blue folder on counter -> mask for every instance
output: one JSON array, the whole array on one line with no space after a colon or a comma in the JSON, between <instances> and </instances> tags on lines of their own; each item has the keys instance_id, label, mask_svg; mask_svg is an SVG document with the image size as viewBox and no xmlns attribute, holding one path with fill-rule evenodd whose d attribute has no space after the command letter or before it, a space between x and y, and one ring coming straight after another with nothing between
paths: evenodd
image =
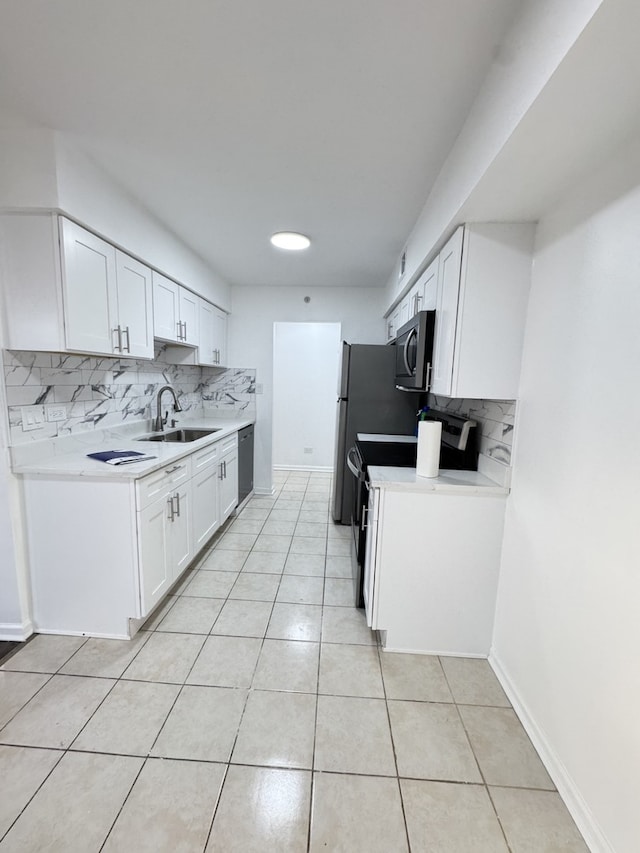
<instances>
[{"instance_id":1,"label":"blue folder on counter","mask_svg":"<svg viewBox=\"0 0 640 853\"><path fill-rule=\"evenodd\" d=\"M88 457L100 461L106 462L107 464L116 465L129 464L151 460L158 457L146 453L127 450L110 450L86 454Z\"/></svg>"}]
</instances>

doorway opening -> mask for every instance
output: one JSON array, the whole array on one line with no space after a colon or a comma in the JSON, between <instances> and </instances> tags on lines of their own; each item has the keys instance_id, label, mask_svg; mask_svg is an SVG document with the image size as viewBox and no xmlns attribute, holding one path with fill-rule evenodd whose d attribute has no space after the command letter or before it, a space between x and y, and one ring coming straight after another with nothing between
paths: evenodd
<instances>
[{"instance_id":1,"label":"doorway opening","mask_svg":"<svg viewBox=\"0 0 640 853\"><path fill-rule=\"evenodd\" d=\"M341 340L341 323L274 323L273 404L273 469L309 469L321 471L332 471L335 447L336 397L338 384Z\"/></svg>"}]
</instances>

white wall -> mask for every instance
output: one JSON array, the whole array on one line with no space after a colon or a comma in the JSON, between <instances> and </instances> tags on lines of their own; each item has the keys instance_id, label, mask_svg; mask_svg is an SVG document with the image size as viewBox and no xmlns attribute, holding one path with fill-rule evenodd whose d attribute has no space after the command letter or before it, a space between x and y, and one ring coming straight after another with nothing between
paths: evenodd
<instances>
[{"instance_id":1,"label":"white wall","mask_svg":"<svg viewBox=\"0 0 640 853\"><path fill-rule=\"evenodd\" d=\"M58 193L58 207L115 243L121 246L227 311L230 309L230 288L210 267L149 212L123 190L107 175L62 135L58 133L55 138Z\"/></svg>"},{"instance_id":2,"label":"white wall","mask_svg":"<svg viewBox=\"0 0 640 853\"><path fill-rule=\"evenodd\" d=\"M272 405L273 383L273 322L338 322L342 324L342 338L351 343L384 343L384 325L382 319L384 292L383 288L285 287L257 287L233 287L232 292L232 313L229 319L229 362L239 367L256 367L256 386L262 385L263 393L256 396L257 419L255 437L255 485L257 490L270 491L272 487ZM305 295L312 300L308 303L303 302Z\"/></svg>"},{"instance_id":3,"label":"white wall","mask_svg":"<svg viewBox=\"0 0 640 853\"><path fill-rule=\"evenodd\" d=\"M465 203L597 10L604 0L530 0L523 4L521 12L500 48L459 135L430 192L429 196L408 240L404 281L408 283L424 265L431 251L461 222L460 213ZM397 295L398 270L392 274L387 287L387 307Z\"/></svg>"},{"instance_id":4,"label":"white wall","mask_svg":"<svg viewBox=\"0 0 640 853\"><path fill-rule=\"evenodd\" d=\"M38 207L45 208L55 208L57 204L57 186L53 130L36 129L8 123L3 116L0 131L0 208Z\"/></svg>"},{"instance_id":5,"label":"white wall","mask_svg":"<svg viewBox=\"0 0 640 853\"><path fill-rule=\"evenodd\" d=\"M336 403L341 351L341 325L337 323L274 323L273 383L274 387L273 410L273 466L332 469L334 464L337 408Z\"/></svg>"},{"instance_id":6,"label":"white wall","mask_svg":"<svg viewBox=\"0 0 640 853\"><path fill-rule=\"evenodd\" d=\"M194 252L138 202L131 197L64 135L47 129L20 125L0 115L0 208L27 208L60 209L100 234L226 310L230 310L230 287Z\"/></svg>"},{"instance_id":7,"label":"white wall","mask_svg":"<svg viewBox=\"0 0 640 853\"><path fill-rule=\"evenodd\" d=\"M640 138L636 140L539 224L521 383L512 492L508 503L493 653L495 663L504 674L554 771L556 783L595 850L636 853L640 837L639 783L640 773L640 398ZM590 820L597 829L584 828Z\"/></svg>"}]
</instances>

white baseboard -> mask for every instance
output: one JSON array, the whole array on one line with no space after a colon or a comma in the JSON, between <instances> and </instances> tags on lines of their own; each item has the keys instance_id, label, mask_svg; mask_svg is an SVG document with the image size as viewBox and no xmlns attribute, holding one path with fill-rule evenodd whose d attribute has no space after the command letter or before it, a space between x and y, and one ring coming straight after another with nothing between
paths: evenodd
<instances>
[{"instance_id":1,"label":"white baseboard","mask_svg":"<svg viewBox=\"0 0 640 853\"><path fill-rule=\"evenodd\" d=\"M254 489L254 494L258 496L273 496L275 493L275 487L268 488L264 488L256 487Z\"/></svg>"},{"instance_id":2,"label":"white baseboard","mask_svg":"<svg viewBox=\"0 0 640 853\"><path fill-rule=\"evenodd\" d=\"M549 743L544 732L538 725L522 700L506 670L492 649L488 659L490 664L528 735L553 781L568 810L592 853L615 853L614 849L604 835L587 804L564 764Z\"/></svg>"},{"instance_id":3,"label":"white baseboard","mask_svg":"<svg viewBox=\"0 0 640 853\"><path fill-rule=\"evenodd\" d=\"M29 638L34 631L31 621L30 620L23 623L0 623L0 640L14 642L22 642Z\"/></svg>"},{"instance_id":4,"label":"white baseboard","mask_svg":"<svg viewBox=\"0 0 640 853\"><path fill-rule=\"evenodd\" d=\"M103 639L131 640L129 635L125 633L112 633L90 632L86 632L70 630L38 629L36 633L51 635L74 636L79 637Z\"/></svg>"}]
</instances>

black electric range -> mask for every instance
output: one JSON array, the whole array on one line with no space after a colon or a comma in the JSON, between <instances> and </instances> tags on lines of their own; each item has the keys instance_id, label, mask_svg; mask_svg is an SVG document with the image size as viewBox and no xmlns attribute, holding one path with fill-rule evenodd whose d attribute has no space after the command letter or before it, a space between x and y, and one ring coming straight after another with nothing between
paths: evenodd
<instances>
[{"instance_id":1,"label":"black electric range","mask_svg":"<svg viewBox=\"0 0 640 853\"><path fill-rule=\"evenodd\" d=\"M366 511L369 499L369 487L368 468L372 466L401 467L416 467L417 438L413 436L370 434L360 433L347 455L347 466L356 479L352 512L352 560L355 606L364 607L363 591L363 579L367 532ZM476 422L445 412L429 410L427 420L439 420L442 424L442 434L440 458L440 468L447 470L477 470L478 444Z\"/></svg>"}]
</instances>

